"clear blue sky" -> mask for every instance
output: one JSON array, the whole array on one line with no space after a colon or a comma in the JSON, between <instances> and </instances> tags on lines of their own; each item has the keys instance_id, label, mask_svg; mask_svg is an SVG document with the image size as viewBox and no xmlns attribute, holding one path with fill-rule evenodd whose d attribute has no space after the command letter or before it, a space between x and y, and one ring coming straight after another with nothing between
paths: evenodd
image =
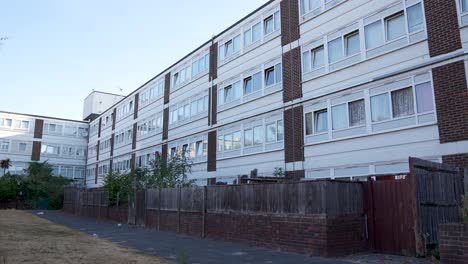
<instances>
[{"instance_id":1,"label":"clear blue sky","mask_svg":"<svg viewBox=\"0 0 468 264\"><path fill-rule=\"evenodd\" d=\"M0 47L0 110L52 116L75 119L81 119L83 99L94 89L119 94L118 86L124 89L123 94L128 94L197 47L267 1L263 0L238 0L234 1L214 0L186 0L176 1L142 0L0 0L0 35L10 38Z\"/></svg>"}]
</instances>

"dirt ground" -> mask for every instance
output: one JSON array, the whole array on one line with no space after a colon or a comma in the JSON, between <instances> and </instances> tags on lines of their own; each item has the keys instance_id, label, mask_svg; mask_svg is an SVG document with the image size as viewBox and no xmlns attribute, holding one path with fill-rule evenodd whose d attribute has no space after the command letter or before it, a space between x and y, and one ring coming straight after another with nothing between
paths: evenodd
<instances>
[{"instance_id":1,"label":"dirt ground","mask_svg":"<svg viewBox=\"0 0 468 264\"><path fill-rule=\"evenodd\" d=\"M135 250L122 247L107 241L78 232L60 225L55 224L32 214L27 212L11 210L0 210L0 264L27 263L39 263L58 264L69 263L73 264L80 263L90 263L94 264L103 263L170 263L161 259Z\"/></svg>"}]
</instances>

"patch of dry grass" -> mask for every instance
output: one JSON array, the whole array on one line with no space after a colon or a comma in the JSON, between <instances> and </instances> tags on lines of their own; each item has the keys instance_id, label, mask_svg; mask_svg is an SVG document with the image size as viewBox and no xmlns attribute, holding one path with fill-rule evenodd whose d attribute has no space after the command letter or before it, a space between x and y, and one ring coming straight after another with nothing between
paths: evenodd
<instances>
[{"instance_id":1,"label":"patch of dry grass","mask_svg":"<svg viewBox=\"0 0 468 264\"><path fill-rule=\"evenodd\" d=\"M0 264L27 263L67 264L90 263L94 264L107 263L169 263L157 257L151 256L139 251L122 247L102 239L92 237L83 233L56 224L26 212L11 210L0 210Z\"/></svg>"}]
</instances>

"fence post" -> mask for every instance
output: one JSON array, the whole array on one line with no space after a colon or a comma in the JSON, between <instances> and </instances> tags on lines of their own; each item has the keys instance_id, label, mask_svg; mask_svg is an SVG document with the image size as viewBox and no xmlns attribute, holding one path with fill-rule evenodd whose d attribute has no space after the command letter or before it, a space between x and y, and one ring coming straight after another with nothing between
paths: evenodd
<instances>
[{"instance_id":1,"label":"fence post","mask_svg":"<svg viewBox=\"0 0 468 264\"><path fill-rule=\"evenodd\" d=\"M178 195L177 200L178 220L178 226L177 230L179 230L176 232L180 233L180 223L181 207L181 189L182 188L178 187Z\"/></svg>"},{"instance_id":2,"label":"fence post","mask_svg":"<svg viewBox=\"0 0 468 264\"><path fill-rule=\"evenodd\" d=\"M207 186L204 186L203 189L203 194L202 211L202 238L205 238L205 224L206 218L205 220L206 214L206 208L207 190Z\"/></svg>"},{"instance_id":3,"label":"fence post","mask_svg":"<svg viewBox=\"0 0 468 264\"><path fill-rule=\"evenodd\" d=\"M160 231L160 221L161 205L161 188L158 188L158 197L159 195L158 204L158 212L157 217L158 219L157 230Z\"/></svg>"}]
</instances>

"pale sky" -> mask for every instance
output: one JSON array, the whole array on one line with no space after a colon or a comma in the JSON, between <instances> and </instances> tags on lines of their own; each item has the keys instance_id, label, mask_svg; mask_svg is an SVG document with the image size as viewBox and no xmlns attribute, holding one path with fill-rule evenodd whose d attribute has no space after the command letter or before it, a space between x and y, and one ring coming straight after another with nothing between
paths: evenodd
<instances>
[{"instance_id":1,"label":"pale sky","mask_svg":"<svg viewBox=\"0 0 468 264\"><path fill-rule=\"evenodd\" d=\"M0 0L0 37L5 36L10 38L0 46L0 110L75 119L81 120L83 100L93 89L113 93L120 93L118 86L124 89L123 94L128 94L202 44L266 2L268 0L197 0L164 1L148 0Z\"/></svg>"}]
</instances>

